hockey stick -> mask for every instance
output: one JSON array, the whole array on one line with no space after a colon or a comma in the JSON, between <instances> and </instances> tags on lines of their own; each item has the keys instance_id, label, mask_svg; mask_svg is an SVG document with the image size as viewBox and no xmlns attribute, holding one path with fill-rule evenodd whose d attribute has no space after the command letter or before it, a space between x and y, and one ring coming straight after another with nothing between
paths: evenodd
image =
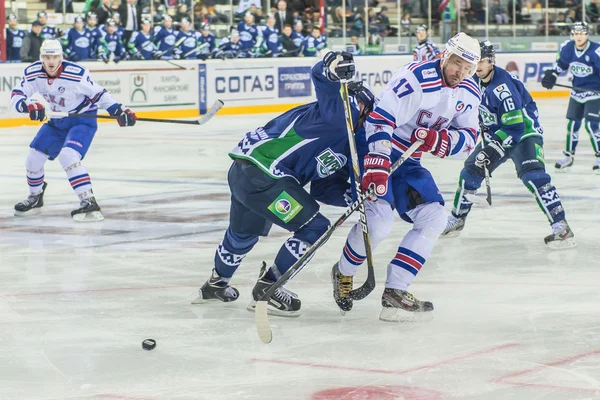
<instances>
[{"instance_id":1,"label":"hockey stick","mask_svg":"<svg viewBox=\"0 0 600 400\"><path fill-rule=\"evenodd\" d=\"M207 113L200 118L192 121L186 120L165 119L147 118L142 117L137 119L137 121L155 122L162 123L187 124L190 125L202 125L206 123L216 115L218 111L222 108L224 104L221 100L217 100L211 107ZM47 114L51 117L79 117L95 119L118 119L118 116L104 115L84 114L61 112L50 112Z\"/></svg>"},{"instance_id":2,"label":"hockey stick","mask_svg":"<svg viewBox=\"0 0 600 400\"><path fill-rule=\"evenodd\" d=\"M366 280L362 286L350 292L348 296L354 300L360 300L364 298L373 291L376 285L375 279L371 245L365 205L361 203L358 209L360 217L359 217L365 249L368 275ZM352 120L351 107L348 94L348 81L344 79L341 83L341 88L340 92L344 106L345 117L353 171L354 177L355 189L357 194L361 192L361 178L358 160L358 153L354 133L354 129ZM338 63L342 61L342 57L338 55ZM343 316L346 313L342 312Z\"/></svg>"},{"instance_id":3,"label":"hockey stick","mask_svg":"<svg viewBox=\"0 0 600 400\"><path fill-rule=\"evenodd\" d=\"M486 186L486 197L484 202L481 197L474 194L465 194L465 198L472 203L488 207L492 205L491 187L490 180L490 175L488 167L484 163L483 167L485 176L484 177L485 182ZM484 139L484 135L488 132L488 128L483 126L480 120L480 128L481 132L480 139L480 143L483 149L485 143Z\"/></svg>"},{"instance_id":4,"label":"hockey stick","mask_svg":"<svg viewBox=\"0 0 600 400\"><path fill-rule=\"evenodd\" d=\"M591 89L587 89L560 84L559 85L558 83L553 86L561 87L578 91L589 92L600 94L600 91Z\"/></svg>"},{"instance_id":5,"label":"hockey stick","mask_svg":"<svg viewBox=\"0 0 600 400\"><path fill-rule=\"evenodd\" d=\"M160 51L156 54L159 56L163 56L166 53L176 48L177 47L186 40L187 37L185 35L178 40L170 47L162 51Z\"/></svg>"},{"instance_id":6,"label":"hockey stick","mask_svg":"<svg viewBox=\"0 0 600 400\"><path fill-rule=\"evenodd\" d=\"M332 235L335 230L342 225L361 204L374 194L371 187L368 192L359 194L356 201L352 203L343 215L315 242L307 249L306 253L295 262L263 295L256 303L255 310L255 323L259 338L263 343L267 344L272 341L273 335L269 323L267 308L267 303L276 290L282 286L305 266L307 261ZM392 165L390 173L392 173L404 163L419 147L424 142L418 141L411 145L401 157Z\"/></svg>"}]
</instances>

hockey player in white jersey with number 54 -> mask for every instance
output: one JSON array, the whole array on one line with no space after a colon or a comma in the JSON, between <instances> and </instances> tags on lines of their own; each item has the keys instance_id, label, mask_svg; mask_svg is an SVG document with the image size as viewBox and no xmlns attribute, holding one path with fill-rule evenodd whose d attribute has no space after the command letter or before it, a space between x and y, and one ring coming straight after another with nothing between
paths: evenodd
<instances>
[{"instance_id":1,"label":"hockey player in white jersey with number 54","mask_svg":"<svg viewBox=\"0 0 600 400\"><path fill-rule=\"evenodd\" d=\"M63 60L62 48L58 40L45 40L40 49L40 60L25 68L22 80L12 91L11 104L17 112L29 114L31 120L44 121L46 117L46 110L44 105L30 97L39 92L48 104L51 111L96 115L98 108L106 109L110 115L118 117L117 121L120 126L133 126L137 118L133 112L123 105L116 102L106 90L92 81L87 70L81 65ZM47 186L44 175L44 165L46 161L57 158L65 171L72 188L80 200L80 207L71 213L74 220L83 222L103 220L103 216L92 191L91 181L86 169L81 163L89 148L97 129L97 122L95 118L74 117L50 117L49 121L42 126L31 143L26 162L26 171L30 194L26 200L15 205L15 215L20 216L38 214L43 204L43 196Z\"/></svg>"},{"instance_id":2,"label":"hockey player in white jersey with number 54","mask_svg":"<svg viewBox=\"0 0 600 400\"><path fill-rule=\"evenodd\" d=\"M381 320L394 322L413 317L413 313L429 312L433 310L432 302L418 300L407 290L431 253L436 241L445 228L447 219L443 199L430 172L421 165L420 160L423 152L429 152L437 157L467 156L475 146L478 133L478 107L482 98L479 89L471 77L480 59L480 42L461 32L449 40L442 59L410 63L395 73L380 96L374 110L366 120L366 143L358 143L360 155L364 155L362 185L363 190L374 183L377 201L367 203L367 216L372 247L376 246L390 234L394 219L392 206L402 219L414 225L402 240L395 256L388 265L386 283L382 298ZM335 301L343 311L351 310L352 302L348 294L352 287L352 278L366 257L361 227L358 223L351 229L339 262L334 265L332 275ZM390 166L417 140L423 140L421 147L390 176Z\"/></svg>"}]
</instances>

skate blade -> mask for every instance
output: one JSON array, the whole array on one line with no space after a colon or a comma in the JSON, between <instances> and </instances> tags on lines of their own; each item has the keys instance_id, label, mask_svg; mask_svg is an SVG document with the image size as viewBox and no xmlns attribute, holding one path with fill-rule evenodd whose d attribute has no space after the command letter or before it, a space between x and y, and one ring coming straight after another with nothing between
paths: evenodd
<instances>
[{"instance_id":1,"label":"skate blade","mask_svg":"<svg viewBox=\"0 0 600 400\"><path fill-rule=\"evenodd\" d=\"M593 173L597 174L595 175L600 175L600 169L593 169Z\"/></svg>"},{"instance_id":2,"label":"skate blade","mask_svg":"<svg viewBox=\"0 0 600 400\"><path fill-rule=\"evenodd\" d=\"M300 310L296 311L282 311L273 307L267 303L267 314L270 315L284 317L295 318L300 316ZM257 301L252 300L247 307L247 311L254 312L255 310Z\"/></svg>"},{"instance_id":3,"label":"skate blade","mask_svg":"<svg viewBox=\"0 0 600 400\"><path fill-rule=\"evenodd\" d=\"M577 246L577 245L574 238L567 238L567 239L560 241L554 241L547 243L547 245L550 249L555 250L563 250L573 248Z\"/></svg>"},{"instance_id":4,"label":"skate blade","mask_svg":"<svg viewBox=\"0 0 600 400\"><path fill-rule=\"evenodd\" d=\"M192 305L198 304L213 303L222 303L226 304L235 301L235 300L228 301L224 301L218 298L216 298L206 299L199 295L196 299L191 302Z\"/></svg>"},{"instance_id":5,"label":"skate blade","mask_svg":"<svg viewBox=\"0 0 600 400\"><path fill-rule=\"evenodd\" d=\"M41 214L41 208L33 208L33 209L26 211L23 212L15 210L14 212L14 216L23 217L27 217Z\"/></svg>"},{"instance_id":6,"label":"skate blade","mask_svg":"<svg viewBox=\"0 0 600 400\"><path fill-rule=\"evenodd\" d=\"M465 198L470 202L474 204L476 204L480 206L491 207L488 203L486 199L486 197L473 194L464 194Z\"/></svg>"},{"instance_id":7,"label":"skate blade","mask_svg":"<svg viewBox=\"0 0 600 400\"><path fill-rule=\"evenodd\" d=\"M427 322L433 320L433 311L427 312L410 312L400 309L392 307L382 307L382 309L379 318L381 321L388 322L413 322L411 323L420 322Z\"/></svg>"},{"instance_id":8,"label":"skate blade","mask_svg":"<svg viewBox=\"0 0 600 400\"><path fill-rule=\"evenodd\" d=\"M440 238L454 238L460 236L461 231L454 231L444 234L440 235Z\"/></svg>"},{"instance_id":9,"label":"skate blade","mask_svg":"<svg viewBox=\"0 0 600 400\"><path fill-rule=\"evenodd\" d=\"M104 220L104 218L101 212L99 211L95 211L87 213L77 214L76 214L72 217L74 221L79 222L98 222Z\"/></svg>"},{"instance_id":10,"label":"skate blade","mask_svg":"<svg viewBox=\"0 0 600 400\"><path fill-rule=\"evenodd\" d=\"M562 173L566 173L570 172L571 168L572 167L558 168L555 167L555 172Z\"/></svg>"}]
</instances>

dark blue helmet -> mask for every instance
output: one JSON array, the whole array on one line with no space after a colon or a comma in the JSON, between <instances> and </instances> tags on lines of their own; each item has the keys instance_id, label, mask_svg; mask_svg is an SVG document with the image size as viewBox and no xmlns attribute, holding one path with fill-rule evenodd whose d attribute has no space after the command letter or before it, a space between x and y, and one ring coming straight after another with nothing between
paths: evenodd
<instances>
[{"instance_id":1,"label":"dark blue helmet","mask_svg":"<svg viewBox=\"0 0 600 400\"><path fill-rule=\"evenodd\" d=\"M348 83L348 94L355 97L356 101L363 104L364 106L363 114L368 114L373 111L375 98L373 94L370 89L363 85L363 81L353 81Z\"/></svg>"},{"instance_id":2,"label":"dark blue helmet","mask_svg":"<svg viewBox=\"0 0 600 400\"><path fill-rule=\"evenodd\" d=\"M492 43L488 40L485 40L480 42L481 59L483 60L485 58L490 58L490 59L495 57L495 49Z\"/></svg>"},{"instance_id":3,"label":"dark blue helmet","mask_svg":"<svg viewBox=\"0 0 600 400\"><path fill-rule=\"evenodd\" d=\"M585 22L575 22L572 27L571 32L573 34L578 33L582 33L589 34L589 27L587 23Z\"/></svg>"}]
</instances>

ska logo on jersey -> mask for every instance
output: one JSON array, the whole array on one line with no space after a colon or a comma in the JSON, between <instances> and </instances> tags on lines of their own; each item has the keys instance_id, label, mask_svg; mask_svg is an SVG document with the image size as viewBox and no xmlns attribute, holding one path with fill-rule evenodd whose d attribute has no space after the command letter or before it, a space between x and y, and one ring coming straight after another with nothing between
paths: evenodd
<instances>
[{"instance_id":1,"label":"ska logo on jersey","mask_svg":"<svg viewBox=\"0 0 600 400\"><path fill-rule=\"evenodd\" d=\"M320 178L324 178L333 174L340 169L346 164L347 160L346 156L336 153L329 148L328 148L322 152L315 158L317 162L317 172Z\"/></svg>"},{"instance_id":2,"label":"ska logo on jersey","mask_svg":"<svg viewBox=\"0 0 600 400\"><path fill-rule=\"evenodd\" d=\"M577 77L585 77L590 75L594 72L592 67L582 63L576 62L574 62L570 64L570 70L573 75Z\"/></svg>"},{"instance_id":3,"label":"ska logo on jersey","mask_svg":"<svg viewBox=\"0 0 600 400\"><path fill-rule=\"evenodd\" d=\"M456 105L456 112L458 112L462 111L465 105L462 101L458 101Z\"/></svg>"}]
</instances>

